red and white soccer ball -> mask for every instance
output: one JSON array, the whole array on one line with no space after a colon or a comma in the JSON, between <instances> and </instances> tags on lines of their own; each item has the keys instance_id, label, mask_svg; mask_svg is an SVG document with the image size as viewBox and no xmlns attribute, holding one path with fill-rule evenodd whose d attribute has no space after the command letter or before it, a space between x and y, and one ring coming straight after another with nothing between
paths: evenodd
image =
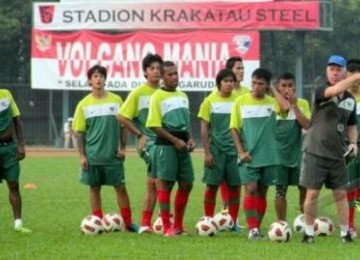
<instances>
[{"instance_id":1,"label":"red and white soccer ball","mask_svg":"<svg viewBox=\"0 0 360 260\"><path fill-rule=\"evenodd\" d=\"M304 214L302 214L298 215L295 219L293 224L294 230L295 232L300 233L304 233L305 231L305 219Z\"/></svg>"},{"instance_id":2,"label":"red and white soccer ball","mask_svg":"<svg viewBox=\"0 0 360 260\"><path fill-rule=\"evenodd\" d=\"M218 229L217 225L214 220L214 219L210 217L204 216L198 221L195 227L197 234L201 236L210 236L210 237L215 235Z\"/></svg>"},{"instance_id":3,"label":"red and white soccer ball","mask_svg":"<svg viewBox=\"0 0 360 260\"><path fill-rule=\"evenodd\" d=\"M155 221L153 224L153 231L155 234L159 234L159 235L163 234L163 223L161 217L159 216ZM171 226L173 223L173 217L171 214L170 221Z\"/></svg>"},{"instance_id":4,"label":"red and white soccer ball","mask_svg":"<svg viewBox=\"0 0 360 260\"><path fill-rule=\"evenodd\" d=\"M287 242L291 239L292 235L292 233L290 227L287 222L283 221L276 221L270 225L268 232L268 236L271 241L283 242Z\"/></svg>"},{"instance_id":5,"label":"red and white soccer ball","mask_svg":"<svg viewBox=\"0 0 360 260\"><path fill-rule=\"evenodd\" d=\"M320 217L316 219L315 218L314 227L314 234L318 236L328 236L334 233L335 229L334 223L333 222L330 218L326 217Z\"/></svg>"},{"instance_id":6,"label":"red and white soccer ball","mask_svg":"<svg viewBox=\"0 0 360 260\"><path fill-rule=\"evenodd\" d=\"M219 231L223 231L229 229L230 229L233 227L234 223L232 219L232 218L229 213L225 212L220 212L216 214L213 219L215 222L217 226Z\"/></svg>"},{"instance_id":7,"label":"red and white soccer ball","mask_svg":"<svg viewBox=\"0 0 360 260\"><path fill-rule=\"evenodd\" d=\"M124 223L123 219L121 215L116 213L109 213L105 215L104 216L102 220L102 224L104 228L105 231L110 232L114 232L123 231L124 229Z\"/></svg>"},{"instance_id":8,"label":"red and white soccer ball","mask_svg":"<svg viewBox=\"0 0 360 260\"><path fill-rule=\"evenodd\" d=\"M81 232L84 234L89 235L96 235L100 234L104 232L104 229L102 225L102 221L99 217L91 215L89 215L83 219L80 225Z\"/></svg>"}]
</instances>

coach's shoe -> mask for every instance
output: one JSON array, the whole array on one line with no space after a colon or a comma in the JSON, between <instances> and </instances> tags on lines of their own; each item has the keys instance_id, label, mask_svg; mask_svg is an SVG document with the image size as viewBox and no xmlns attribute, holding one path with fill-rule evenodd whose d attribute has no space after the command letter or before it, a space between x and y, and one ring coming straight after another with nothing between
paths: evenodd
<instances>
[{"instance_id":1,"label":"coach's shoe","mask_svg":"<svg viewBox=\"0 0 360 260\"><path fill-rule=\"evenodd\" d=\"M350 228L349 231L352 239L359 237L358 236L356 230L354 228Z\"/></svg>"},{"instance_id":2,"label":"coach's shoe","mask_svg":"<svg viewBox=\"0 0 360 260\"><path fill-rule=\"evenodd\" d=\"M302 241L302 243L313 244L314 242L314 236L310 236L306 234L304 234Z\"/></svg>"},{"instance_id":3,"label":"coach's shoe","mask_svg":"<svg viewBox=\"0 0 360 260\"><path fill-rule=\"evenodd\" d=\"M153 233L153 231L151 227L149 226L140 226L139 229L138 233L140 234L145 233L149 233L147 234Z\"/></svg>"},{"instance_id":4,"label":"coach's shoe","mask_svg":"<svg viewBox=\"0 0 360 260\"><path fill-rule=\"evenodd\" d=\"M353 242L353 240L349 231L345 236L341 236L341 242L345 243L349 243Z\"/></svg>"},{"instance_id":5,"label":"coach's shoe","mask_svg":"<svg viewBox=\"0 0 360 260\"><path fill-rule=\"evenodd\" d=\"M30 233L33 231L29 229L21 226L22 227L19 227L15 228L16 233L17 232L24 233Z\"/></svg>"},{"instance_id":6,"label":"coach's shoe","mask_svg":"<svg viewBox=\"0 0 360 260\"><path fill-rule=\"evenodd\" d=\"M133 223L125 227L126 231L136 233L140 232L139 231L139 226L136 224Z\"/></svg>"}]
</instances>

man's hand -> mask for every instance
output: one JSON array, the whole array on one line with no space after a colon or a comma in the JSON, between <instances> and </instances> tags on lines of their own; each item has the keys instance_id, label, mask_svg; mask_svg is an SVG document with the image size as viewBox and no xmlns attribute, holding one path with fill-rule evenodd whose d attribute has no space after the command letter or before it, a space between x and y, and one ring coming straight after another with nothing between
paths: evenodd
<instances>
[{"instance_id":1,"label":"man's hand","mask_svg":"<svg viewBox=\"0 0 360 260\"><path fill-rule=\"evenodd\" d=\"M356 157L358 153L358 148L357 144L351 143L350 142L348 149L350 152L351 150L350 156L352 157Z\"/></svg>"},{"instance_id":2,"label":"man's hand","mask_svg":"<svg viewBox=\"0 0 360 260\"><path fill-rule=\"evenodd\" d=\"M25 149L24 145L18 145L17 150L17 155L16 155L18 160L21 160L25 158L26 152L25 154Z\"/></svg>"},{"instance_id":3,"label":"man's hand","mask_svg":"<svg viewBox=\"0 0 360 260\"><path fill-rule=\"evenodd\" d=\"M243 162L250 162L252 159L250 155L247 151L244 151L239 153L239 157L242 163Z\"/></svg>"},{"instance_id":4,"label":"man's hand","mask_svg":"<svg viewBox=\"0 0 360 260\"><path fill-rule=\"evenodd\" d=\"M189 152L193 152L194 148L195 150L196 144L192 138L190 138L187 143L187 149Z\"/></svg>"},{"instance_id":5,"label":"man's hand","mask_svg":"<svg viewBox=\"0 0 360 260\"><path fill-rule=\"evenodd\" d=\"M210 151L209 153L205 153L204 164L205 162L206 167L211 168L213 168L215 164L215 162L212 154L211 153Z\"/></svg>"},{"instance_id":6,"label":"man's hand","mask_svg":"<svg viewBox=\"0 0 360 260\"><path fill-rule=\"evenodd\" d=\"M141 153L144 149L146 145L146 143L148 140L147 136L143 134L142 134L140 138L138 139L137 150L140 155Z\"/></svg>"},{"instance_id":7,"label":"man's hand","mask_svg":"<svg viewBox=\"0 0 360 260\"><path fill-rule=\"evenodd\" d=\"M118 149L118 154L117 155L119 159L125 159L126 152L125 149L121 148Z\"/></svg>"},{"instance_id":8,"label":"man's hand","mask_svg":"<svg viewBox=\"0 0 360 260\"><path fill-rule=\"evenodd\" d=\"M80 159L80 167L85 171L89 170L88 169L88 162L86 157L85 156L81 156Z\"/></svg>"}]
</instances>

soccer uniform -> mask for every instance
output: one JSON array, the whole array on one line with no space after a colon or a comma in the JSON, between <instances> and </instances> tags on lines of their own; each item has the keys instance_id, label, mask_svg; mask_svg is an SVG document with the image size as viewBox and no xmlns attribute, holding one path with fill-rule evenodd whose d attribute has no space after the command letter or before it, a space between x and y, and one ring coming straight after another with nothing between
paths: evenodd
<instances>
[{"instance_id":1,"label":"soccer uniform","mask_svg":"<svg viewBox=\"0 0 360 260\"><path fill-rule=\"evenodd\" d=\"M116 117L119 112L120 108L123 103L121 97L108 91L106 97L99 99L90 94L81 100L77 106L74 117L73 130L85 134L84 142L85 140L84 148L89 167L87 171L81 170L80 182L89 185L119 185L124 183L124 169L123 160L118 158L118 151L120 144L120 125Z\"/></svg>"},{"instance_id":2,"label":"soccer uniform","mask_svg":"<svg viewBox=\"0 0 360 260\"><path fill-rule=\"evenodd\" d=\"M232 106L236 98L236 96L233 92L231 96L225 98L220 96L219 92L215 92L204 99L200 107L198 115L199 118L209 123L209 128L210 150L216 163L212 168L204 166L204 171L203 182L210 185L219 185L224 179L227 184L236 186L241 184L239 175L237 169L237 151L233 141L229 127L231 111Z\"/></svg>"},{"instance_id":3,"label":"soccer uniform","mask_svg":"<svg viewBox=\"0 0 360 260\"><path fill-rule=\"evenodd\" d=\"M147 117L146 127L161 127L163 128L175 136L187 142L189 139L190 128L189 107L189 103L187 95L183 92L179 90L171 91L167 91L163 89L159 89L151 96L148 118ZM178 151L172 143L160 137L157 137L155 143L155 148L153 160L153 166L156 176L160 179L170 181L192 182L194 179L194 174L190 154L188 151Z\"/></svg>"},{"instance_id":4,"label":"soccer uniform","mask_svg":"<svg viewBox=\"0 0 360 260\"><path fill-rule=\"evenodd\" d=\"M279 156L280 164L278 168L278 178L276 181L278 185L298 185L300 176L300 169L302 154L301 150L302 140L302 129L298 122L297 122L295 113L292 108L288 113L284 114L278 114L276 118L276 137L277 145L279 149ZM310 119L310 109L309 104L306 100L302 99L297 99L297 105L302 112L306 118Z\"/></svg>"},{"instance_id":5,"label":"soccer uniform","mask_svg":"<svg viewBox=\"0 0 360 260\"><path fill-rule=\"evenodd\" d=\"M250 92L248 88L242 85L241 86L241 87L237 89L233 89L232 93L237 97L248 93ZM212 90L211 94L218 93L219 91L217 87L216 87Z\"/></svg>"},{"instance_id":6,"label":"soccer uniform","mask_svg":"<svg viewBox=\"0 0 360 260\"><path fill-rule=\"evenodd\" d=\"M15 181L19 181L20 171L20 165L18 160L16 156L17 152L17 146L15 142L11 140L6 141L0 141L0 183L4 178L4 180ZM0 89L0 137L4 135L8 129L12 127L13 123L13 118L21 115L15 101L14 100L10 91L4 89Z\"/></svg>"},{"instance_id":7,"label":"soccer uniform","mask_svg":"<svg viewBox=\"0 0 360 260\"><path fill-rule=\"evenodd\" d=\"M354 188L356 187L360 188L360 152L359 152L356 159L351 162L348 167L349 169L349 186L350 188ZM356 102L357 127L357 130L359 134L360 132L360 94L359 92L355 98ZM358 136L358 146L359 148L360 140L360 133Z\"/></svg>"},{"instance_id":8,"label":"soccer uniform","mask_svg":"<svg viewBox=\"0 0 360 260\"><path fill-rule=\"evenodd\" d=\"M146 163L148 167L148 176L150 177L157 178L151 170L151 158L153 157L154 149L154 142L156 138L156 134L150 130L146 126L146 122L148 114L150 98L157 89L153 88L146 83L132 90L129 95L126 99L120 110L120 114L126 118L133 121L136 127L144 134L148 137L148 140L143 151L139 151L141 158L143 158Z\"/></svg>"},{"instance_id":9,"label":"soccer uniform","mask_svg":"<svg viewBox=\"0 0 360 260\"><path fill-rule=\"evenodd\" d=\"M352 125L356 125L357 121L356 114L356 101L348 91L344 92L341 98L337 96L330 98L325 98L324 95L326 87L322 87L315 90L315 100L311 118L311 124L304 141L304 159L303 167L301 171L300 184L306 188L319 189L325 184L326 187L331 189L346 188L348 181L348 174L343 155L345 152L346 147L345 143L347 131L347 126Z\"/></svg>"}]
</instances>

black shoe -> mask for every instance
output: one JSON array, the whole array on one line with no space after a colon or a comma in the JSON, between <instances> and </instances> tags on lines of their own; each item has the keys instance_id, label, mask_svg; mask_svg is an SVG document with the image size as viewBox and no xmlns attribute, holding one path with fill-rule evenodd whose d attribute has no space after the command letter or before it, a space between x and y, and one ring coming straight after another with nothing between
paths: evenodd
<instances>
[{"instance_id":1,"label":"black shoe","mask_svg":"<svg viewBox=\"0 0 360 260\"><path fill-rule=\"evenodd\" d=\"M353 242L353 240L351 236L351 233L349 232L348 231L346 235L341 237L341 241L344 243L349 243Z\"/></svg>"},{"instance_id":2,"label":"black shoe","mask_svg":"<svg viewBox=\"0 0 360 260\"><path fill-rule=\"evenodd\" d=\"M313 244L314 242L314 236L310 236L306 234L304 234L302 242L303 243Z\"/></svg>"}]
</instances>

